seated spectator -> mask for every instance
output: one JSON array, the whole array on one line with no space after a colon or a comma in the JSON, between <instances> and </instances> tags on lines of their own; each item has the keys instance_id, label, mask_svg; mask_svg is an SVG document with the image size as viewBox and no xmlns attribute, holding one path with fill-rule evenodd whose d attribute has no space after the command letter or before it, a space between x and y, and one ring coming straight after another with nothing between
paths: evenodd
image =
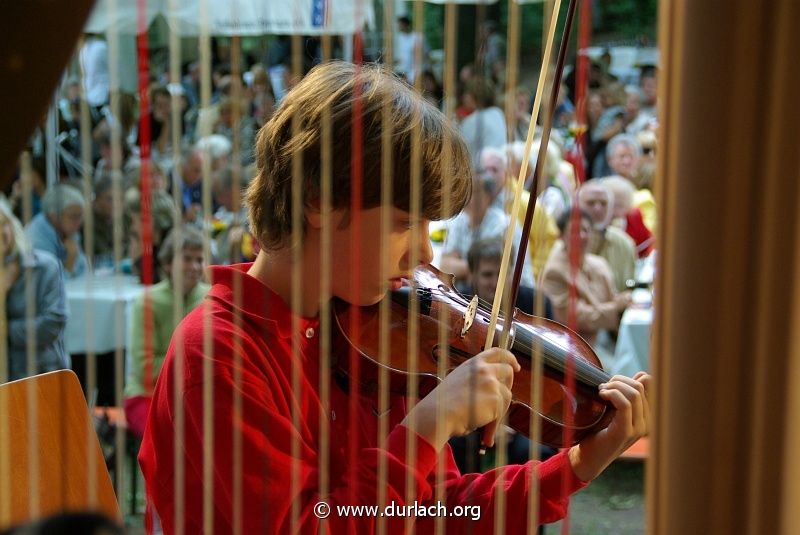
<instances>
[{"instance_id":1,"label":"seated spectator","mask_svg":"<svg viewBox=\"0 0 800 535\"><path fill-rule=\"evenodd\" d=\"M514 114L512 128L512 137L513 141L525 142L527 139L528 130L530 126L531 118L532 99L533 93L528 87L522 86L518 86L515 93L514 108Z\"/></svg>"},{"instance_id":2,"label":"seated spectator","mask_svg":"<svg viewBox=\"0 0 800 535\"><path fill-rule=\"evenodd\" d=\"M477 295L489 308L494 301L497 285L499 280L503 249L502 243L497 240L490 239L474 241L467 254L467 260L470 272L471 288L471 294ZM537 293L533 287L522 283L519 288L515 307L530 315L536 315L553 319L551 304L547 296L542 296L542 309L540 313L535 314ZM517 256L512 248L509 270L505 283L506 290L510 289L513 267L513 259Z\"/></svg>"},{"instance_id":3,"label":"seated spectator","mask_svg":"<svg viewBox=\"0 0 800 535\"><path fill-rule=\"evenodd\" d=\"M441 267L443 271L454 274L461 288L468 284L470 275L467 259L467 254L473 242L477 240L490 239L503 243L509 222L509 218L505 212L491 203L497 195L497 184L491 176L473 176L473 193L469 203L461 213L446 224L447 231L442 253ZM522 277L522 281L533 281L533 275L528 257ZM514 234L513 245L517 251L521 240L521 228L517 225Z\"/></svg>"},{"instance_id":4,"label":"seated spectator","mask_svg":"<svg viewBox=\"0 0 800 535\"><path fill-rule=\"evenodd\" d=\"M636 182L642 155L642 148L636 138L627 134L620 134L610 140L606 149L608 162L612 172L628 180L633 184ZM640 210L645 224L651 232L655 232L657 220L655 199L649 189L641 189L634 192L632 200L632 207Z\"/></svg>"},{"instance_id":5,"label":"seated spectator","mask_svg":"<svg viewBox=\"0 0 800 535\"><path fill-rule=\"evenodd\" d=\"M641 109L643 97L642 90L638 87L630 86L625 88L626 95L625 112L626 132L630 134L635 135L649 127L656 119L653 115Z\"/></svg>"},{"instance_id":6,"label":"seated spectator","mask_svg":"<svg viewBox=\"0 0 800 535\"><path fill-rule=\"evenodd\" d=\"M566 85L562 83L560 86L556 108L553 121L553 129L556 131L566 129L575 121L575 107L573 103L569 98L569 94ZM532 102L529 106L531 107Z\"/></svg>"},{"instance_id":7,"label":"seated spectator","mask_svg":"<svg viewBox=\"0 0 800 535\"><path fill-rule=\"evenodd\" d=\"M623 230L611 225L613 207L614 203L611 191L599 180L593 179L584 183L579 190L578 195L579 207L591 216L593 227L593 231L589 244L589 252L602 257L607 261L612 271L617 291L621 292L628 289L628 281L634 279L637 254L635 243Z\"/></svg>"},{"instance_id":8,"label":"seated spectator","mask_svg":"<svg viewBox=\"0 0 800 535\"><path fill-rule=\"evenodd\" d=\"M213 223L214 235L212 245L212 255L217 263L224 264L236 263L254 260L257 252L256 243L249 231L246 208L242 202L244 191L253 175L245 171L239 173L239 194L235 196L234 185L234 167L229 165L219 170L213 177L212 195L216 204L221 207L215 212Z\"/></svg>"},{"instance_id":9,"label":"seated spectator","mask_svg":"<svg viewBox=\"0 0 800 535\"><path fill-rule=\"evenodd\" d=\"M41 200L46 190L46 164L43 158L40 157L32 159L31 163L30 184L31 191L30 195L31 205L31 213L29 217L36 216L41 210ZM25 217L23 196L24 198L23 177L19 176L12 184L11 190L8 201L16 217L22 221Z\"/></svg>"},{"instance_id":10,"label":"seated spectator","mask_svg":"<svg viewBox=\"0 0 800 535\"><path fill-rule=\"evenodd\" d=\"M95 184L94 191L94 198L92 202L93 218L93 235L92 252L96 265L98 256L102 258L112 257L113 253L113 226L114 222L113 211L113 197L112 178L110 173L104 173Z\"/></svg>"},{"instance_id":11,"label":"seated spectator","mask_svg":"<svg viewBox=\"0 0 800 535\"><path fill-rule=\"evenodd\" d=\"M507 150L491 147L484 149L481 154L480 165L485 177L494 179L497 193L492 203L493 206L506 213L510 213L513 207L514 195L524 152L524 143L515 142L508 146ZM558 231L553 218L548 215L537 199L532 224L531 231L528 238L527 257L530 262L534 278L538 276L546 261L549 254L549 250L558 238ZM529 191L523 190L520 197L520 202L517 213L517 224L521 231L525 219L530 199ZM533 168L529 162L528 175L533 176Z\"/></svg>"},{"instance_id":12,"label":"seated spectator","mask_svg":"<svg viewBox=\"0 0 800 535\"><path fill-rule=\"evenodd\" d=\"M500 272L503 249L502 244L497 240L480 240L473 243L467 255L472 283L472 292L485 302L485 306L490 307L494 299ZM480 443L480 432L475 431L464 437L456 437L450 440L456 462L463 473L481 472L494 467L496 446L486 448L486 455L479 455ZM506 460L508 464L523 464L528 461L530 455L531 441L507 426L500 426L498 432L507 434L507 445ZM536 290L529 286L521 285L516 302L516 307L525 313L533 315L537 302ZM552 320L552 306L546 296L541 295L542 316ZM539 458L544 459L554 454L557 450L539 445ZM510 291L511 278L509 273L505 288ZM512 250L512 258L515 256Z\"/></svg>"},{"instance_id":13,"label":"seated spectator","mask_svg":"<svg viewBox=\"0 0 800 535\"><path fill-rule=\"evenodd\" d=\"M108 120L104 119L95 127L92 134L93 140L99 154L99 159L95 167L94 178L95 183L99 181L102 176L107 175L112 171L113 151L113 147L114 141L112 128L109 124ZM120 138L119 140L121 152L120 156L121 158L120 166L123 174L140 165L140 161L138 157L133 155L127 142L120 131Z\"/></svg>"},{"instance_id":14,"label":"seated spectator","mask_svg":"<svg viewBox=\"0 0 800 535\"><path fill-rule=\"evenodd\" d=\"M70 359L65 349L64 332L67 316L66 300L62 268L57 258L48 252L32 248L20 222L13 214L4 200L0 204L0 256L4 261L0 290L5 294L7 330L7 341L9 380L16 380L31 375L70 367ZM33 313L34 346L32 346L34 370L28 368L28 312ZM27 282L33 290L33 310L28 310ZM30 279L26 281L25 270L30 270Z\"/></svg>"},{"instance_id":15,"label":"seated spectator","mask_svg":"<svg viewBox=\"0 0 800 535\"><path fill-rule=\"evenodd\" d=\"M558 221L558 226L561 233L561 240L553 249L544 270L542 278L541 289L552 301L555 320L568 326L571 291L573 287L572 269L570 263L570 253L575 252L578 258L578 268L574 278L575 292L575 329L590 345L595 346L598 332L602 329L617 331L622 313L632 300L630 292L617 292L614 287L613 276L607 262L602 258L588 252L588 244L592 231L592 220L588 213L580 212L580 226L577 237L573 239L571 232L571 212L566 212Z\"/></svg>"},{"instance_id":16,"label":"seated spectator","mask_svg":"<svg viewBox=\"0 0 800 535\"><path fill-rule=\"evenodd\" d=\"M426 69L421 74L421 88L423 96L438 108L441 108L443 100L443 89L441 84L432 70Z\"/></svg>"},{"instance_id":17,"label":"seated spectator","mask_svg":"<svg viewBox=\"0 0 800 535\"><path fill-rule=\"evenodd\" d=\"M488 147L503 147L506 143L507 137L505 116L502 110L495 105L495 98L494 87L491 82L483 78L476 77L469 81L465 89L465 94L469 94L476 109L461 122L460 128L474 162L477 161L483 148Z\"/></svg>"},{"instance_id":18,"label":"seated spectator","mask_svg":"<svg viewBox=\"0 0 800 535\"><path fill-rule=\"evenodd\" d=\"M611 191L613 199L612 224L624 230L634 240L638 257L643 258L650 254L654 245L654 236L644 222L640 209L633 206L633 200L635 192L633 184L625 178L616 176L601 178L602 183Z\"/></svg>"},{"instance_id":19,"label":"seated spectator","mask_svg":"<svg viewBox=\"0 0 800 535\"><path fill-rule=\"evenodd\" d=\"M185 153L177 168L180 188L181 207L185 222L198 223L202 213L202 188L204 169L204 162L208 161L209 167L208 172L212 174L219 169L228 164L232 148L231 142L223 136L217 134L213 134L199 140L190 151ZM170 182L168 191L172 192L172 182Z\"/></svg>"},{"instance_id":20,"label":"seated spectator","mask_svg":"<svg viewBox=\"0 0 800 535\"><path fill-rule=\"evenodd\" d=\"M222 135L233 145L235 131L238 137L239 163L245 167L254 161L254 152L256 129L255 122L247 113L247 108L242 101L227 97L223 97L218 104L218 118L213 130L215 134Z\"/></svg>"},{"instance_id":21,"label":"seated spectator","mask_svg":"<svg viewBox=\"0 0 800 535\"><path fill-rule=\"evenodd\" d=\"M42 200L42 211L31 220L25 230L33 248L49 252L61 261L65 274L69 279L83 275L87 268L87 261L81 246L80 230L83 222L85 203L83 196L77 188L64 184L58 184L48 188Z\"/></svg>"},{"instance_id":22,"label":"seated spectator","mask_svg":"<svg viewBox=\"0 0 800 535\"><path fill-rule=\"evenodd\" d=\"M155 257L151 266L152 280L144 282L143 257L143 226L141 206L141 191L136 179L130 188L126 191L124 199L124 226L127 230L126 256L131 262L131 273L140 276L142 282L153 283L158 282L160 278ZM166 180L159 166L152 164L151 169L151 180L150 223L152 250L157 252L166 235L173 226L179 210L170 194L166 192Z\"/></svg>"},{"instance_id":23,"label":"seated spectator","mask_svg":"<svg viewBox=\"0 0 800 535\"><path fill-rule=\"evenodd\" d=\"M138 436L142 437L153 389L175 328L177 324L175 316L175 301L182 303L181 318L201 302L209 288L207 283L202 282L204 264L202 234L191 226L184 226L179 237L174 230L169 234L159 250L158 261L164 272L165 279L150 288L134 302L131 318L132 344L125 389L125 414L130 430ZM145 324L144 306L150 306L149 324ZM179 275L182 295L176 287Z\"/></svg>"},{"instance_id":24,"label":"seated spectator","mask_svg":"<svg viewBox=\"0 0 800 535\"><path fill-rule=\"evenodd\" d=\"M179 97L177 101L179 108L179 115L181 122L179 126L182 134L186 133L186 126L184 122L184 114L188 106L188 101L180 85L167 87L162 85L154 84L148 89L150 106L149 115L149 131L153 160L161 161L167 158L172 151L172 130L176 127L172 123L172 96L170 88L178 93ZM142 131L139 131L136 145L142 147Z\"/></svg>"},{"instance_id":25,"label":"seated spectator","mask_svg":"<svg viewBox=\"0 0 800 535\"><path fill-rule=\"evenodd\" d=\"M255 64L251 69L252 79L251 85L252 97L249 108L249 116L252 118L256 132L270 119L274 111L276 101L268 74L263 65L259 64Z\"/></svg>"},{"instance_id":26,"label":"seated spectator","mask_svg":"<svg viewBox=\"0 0 800 535\"><path fill-rule=\"evenodd\" d=\"M596 123L591 130L591 143L593 147L592 155L594 156L591 177L607 176L612 173L608 156L608 144L611 139L624 131L626 124L625 110L624 105L626 97L623 87L617 83L611 83L602 88L599 92L603 110Z\"/></svg>"},{"instance_id":27,"label":"seated spectator","mask_svg":"<svg viewBox=\"0 0 800 535\"><path fill-rule=\"evenodd\" d=\"M544 179L544 189L540 191L540 201L547 214L556 221L564 211L568 211L575 193L576 185L573 166L569 163L563 160L561 151L551 137L547 147L543 169ZM532 145L529 163L531 170L531 181L540 149L541 139L535 139ZM532 191L532 182L527 182L525 190Z\"/></svg>"}]
</instances>

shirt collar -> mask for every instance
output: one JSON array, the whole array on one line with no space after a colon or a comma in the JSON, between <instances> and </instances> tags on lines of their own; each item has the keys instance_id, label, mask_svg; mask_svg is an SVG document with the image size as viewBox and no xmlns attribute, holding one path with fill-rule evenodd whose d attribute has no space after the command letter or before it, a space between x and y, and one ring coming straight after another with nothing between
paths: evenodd
<instances>
[{"instance_id":1,"label":"shirt collar","mask_svg":"<svg viewBox=\"0 0 800 535\"><path fill-rule=\"evenodd\" d=\"M209 267L210 279L213 285L207 296L224 303L232 310L237 310L244 316L262 326L269 328L275 328L280 336L284 338L291 336L293 318L298 316L301 332L309 328L318 329L319 318L306 318L295 315L281 297L261 281L247 273L253 263L245 263L226 266L213 266ZM238 298L234 295L235 284L239 284L240 292ZM240 282L236 282L237 277Z\"/></svg>"}]
</instances>

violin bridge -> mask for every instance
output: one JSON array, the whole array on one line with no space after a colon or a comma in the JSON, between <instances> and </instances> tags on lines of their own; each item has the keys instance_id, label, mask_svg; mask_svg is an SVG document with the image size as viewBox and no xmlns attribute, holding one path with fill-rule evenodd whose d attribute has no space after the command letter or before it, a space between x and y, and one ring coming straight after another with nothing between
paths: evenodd
<instances>
[{"instance_id":1,"label":"violin bridge","mask_svg":"<svg viewBox=\"0 0 800 535\"><path fill-rule=\"evenodd\" d=\"M475 295L470 302L465 312L464 317L463 326L461 332L461 337L463 338L472 326L478 307L479 299L477 295Z\"/></svg>"}]
</instances>

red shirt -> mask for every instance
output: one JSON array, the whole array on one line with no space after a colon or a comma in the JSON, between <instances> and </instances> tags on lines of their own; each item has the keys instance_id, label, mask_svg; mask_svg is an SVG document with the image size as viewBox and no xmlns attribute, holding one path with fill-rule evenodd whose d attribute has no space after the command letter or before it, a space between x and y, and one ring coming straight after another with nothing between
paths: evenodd
<instances>
[{"instance_id":1,"label":"red shirt","mask_svg":"<svg viewBox=\"0 0 800 535\"><path fill-rule=\"evenodd\" d=\"M246 272L250 264L211 268L214 284L205 302L192 311L175 330L184 337L181 382L176 381L175 334L158 380L139 456L148 495L166 534L174 533L177 512L174 451L176 407L174 398L176 385L182 383L184 442L182 448L184 479L183 532L202 533L204 524L204 488L213 484L212 514L213 534L232 533L237 517L245 534L300 532L317 534L320 522L313 509L320 500L320 420L329 420L329 493L325 499L332 511L326 521L330 533L373 533L376 529L376 517L338 515L336 505L372 505L377 503L379 458L386 461L386 503L406 505L406 482L410 480L415 502L435 506L437 461L444 463L444 506L480 505L480 520L467 516L446 516L447 532L492 532L498 474L505 478L508 534L527 530L527 494L532 470L539 470L539 522L555 522L567 513L568 495L586 485L575 477L565 451L541 463L506 466L484 474L460 475L448 445L440 457L431 445L400 424L406 413L405 398L392 395L388 417L389 434L382 449L378 447L378 422L374 400L357 392L354 417L349 412L350 397L333 378L330 382L330 405L325 408L320 400L318 319L295 318L300 348L299 360L292 357L293 315L280 297ZM204 376L210 372L213 400L212 445L204 440ZM234 488L234 430L239 434L243 474L239 490ZM240 346L238 367L241 402L241 420L234 416L235 368L234 349ZM420 532L433 531L434 516L412 516ZM406 517L385 517L390 533L403 533ZM203 352L205 322L211 325L210 341L213 353ZM240 305L236 306L233 291L234 273L241 277ZM411 465L406 450L409 434L416 444L416 460ZM211 449L210 481L204 479L204 454ZM299 369L299 388L293 388L293 370ZM242 507L238 515L233 514L236 495ZM238 308L240 327L236 327L234 312ZM293 503L297 517L293 525ZM350 427L351 416L357 425Z\"/></svg>"}]
</instances>

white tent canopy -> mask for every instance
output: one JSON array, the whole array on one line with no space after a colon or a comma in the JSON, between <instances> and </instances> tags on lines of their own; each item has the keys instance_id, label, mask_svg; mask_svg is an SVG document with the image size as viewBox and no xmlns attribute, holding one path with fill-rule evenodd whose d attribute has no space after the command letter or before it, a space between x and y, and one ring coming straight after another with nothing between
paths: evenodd
<instances>
[{"instance_id":1,"label":"white tent canopy","mask_svg":"<svg viewBox=\"0 0 800 535\"><path fill-rule=\"evenodd\" d=\"M365 24L371 26L374 19L371 1L357 0L146 0L146 21L148 27L156 16L162 15L172 30L179 35L189 37L206 33L219 36L245 36L271 34L300 34L304 35L339 34L352 34L362 29ZM91 33L105 33L112 29L121 34L137 34L137 2L132 0L98 0L87 24L85 31Z\"/></svg>"},{"instance_id":2,"label":"white tent canopy","mask_svg":"<svg viewBox=\"0 0 800 535\"><path fill-rule=\"evenodd\" d=\"M498 0L424 0L425 2L435 4L456 4L485 5L494 4L498 2ZM546 0L515 0L515 3L522 4L541 3Z\"/></svg>"}]
</instances>

